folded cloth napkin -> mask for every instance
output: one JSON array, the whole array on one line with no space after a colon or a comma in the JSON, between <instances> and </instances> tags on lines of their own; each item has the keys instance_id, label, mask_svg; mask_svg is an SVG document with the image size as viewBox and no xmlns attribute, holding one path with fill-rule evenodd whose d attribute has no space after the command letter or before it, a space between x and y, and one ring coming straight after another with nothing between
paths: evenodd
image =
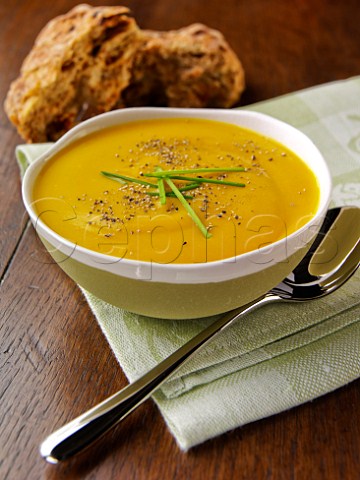
<instances>
[{"instance_id":1,"label":"folded cloth napkin","mask_svg":"<svg viewBox=\"0 0 360 480\"><path fill-rule=\"evenodd\" d=\"M360 376L360 275L356 274L344 287L328 297L300 305L276 304L264 307L231 326L187 364L153 396L165 420L181 449L185 450L208 439L245 424L282 411L308 401L344 385ZM269 114L292 124L310 137L322 152L329 166L333 180L333 205L360 205L360 77L344 80L305 90L253 105L245 108ZM213 318L186 321L162 320L140 316L114 307L85 292L86 298L128 379L132 381L150 369L214 320ZM48 148L50 144L35 145L19 145L16 150L17 159L22 170Z\"/></svg>"}]
</instances>

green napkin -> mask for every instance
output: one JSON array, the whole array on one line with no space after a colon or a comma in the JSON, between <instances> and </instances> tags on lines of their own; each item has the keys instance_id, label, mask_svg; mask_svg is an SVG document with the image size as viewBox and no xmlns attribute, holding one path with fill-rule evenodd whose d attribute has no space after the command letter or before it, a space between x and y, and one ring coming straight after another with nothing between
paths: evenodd
<instances>
[{"instance_id":1,"label":"green napkin","mask_svg":"<svg viewBox=\"0 0 360 480\"><path fill-rule=\"evenodd\" d=\"M342 289L325 298L299 305L270 305L258 310L229 328L185 366L153 396L168 426L182 450L186 450L210 438L247 423L285 410L315 398L346 384L360 376L360 275L356 274ZM328 163L334 183L332 205L360 205L360 76L344 81L335 82L253 105L245 108L266 113L292 124L310 137L322 152ZM114 307L85 292L85 296L128 379L133 381L159 362L209 324L213 319L179 321L154 319L133 314ZM15 150L22 170L48 148L50 144L22 145Z\"/></svg>"}]
</instances>

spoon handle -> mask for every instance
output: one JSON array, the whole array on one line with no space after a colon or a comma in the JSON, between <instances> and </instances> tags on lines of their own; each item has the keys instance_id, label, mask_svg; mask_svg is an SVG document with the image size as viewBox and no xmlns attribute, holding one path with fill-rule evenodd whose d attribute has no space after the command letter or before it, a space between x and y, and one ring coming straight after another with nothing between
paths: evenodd
<instances>
[{"instance_id":1,"label":"spoon handle","mask_svg":"<svg viewBox=\"0 0 360 480\"><path fill-rule=\"evenodd\" d=\"M49 463L57 463L74 455L88 446L118 423L142 403L190 358L202 347L212 339L227 326L240 317L267 303L280 300L278 296L271 294L266 294L245 305L222 316L143 376L137 380L54 432L41 444L40 453Z\"/></svg>"}]
</instances>

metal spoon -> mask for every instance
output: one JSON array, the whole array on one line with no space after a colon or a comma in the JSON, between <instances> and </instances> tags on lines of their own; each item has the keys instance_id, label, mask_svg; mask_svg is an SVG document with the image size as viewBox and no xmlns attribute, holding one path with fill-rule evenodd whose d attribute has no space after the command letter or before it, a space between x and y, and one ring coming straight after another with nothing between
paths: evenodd
<instances>
[{"instance_id":1,"label":"metal spoon","mask_svg":"<svg viewBox=\"0 0 360 480\"><path fill-rule=\"evenodd\" d=\"M85 448L118 423L143 402L165 381L197 351L231 323L264 304L281 301L296 302L315 299L331 293L347 281L359 266L360 256L360 208L352 207L329 209L320 231L307 255L287 278L269 292L244 306L225 314L142 377L53 433L41 444L40 453L49 463L57 463L71 457Z\"/></svg>"}]
</instances>

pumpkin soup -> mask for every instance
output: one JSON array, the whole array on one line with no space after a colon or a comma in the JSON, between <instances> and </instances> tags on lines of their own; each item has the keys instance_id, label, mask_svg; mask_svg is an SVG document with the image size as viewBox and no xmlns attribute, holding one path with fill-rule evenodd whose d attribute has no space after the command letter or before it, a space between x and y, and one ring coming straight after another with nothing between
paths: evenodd
<instances>
[{"instance_id":1,"label":"pumpkin soup","mask_svg":"<svg viewBox=\"0 0 360 480\"><path fill-rule=\"evenodd\" d=\"M189 118L168 118L133 122L105 129L76 140L46 163L34 185L33 196L38 217L54 231L77 245L116 257L161 263L196 263L233 258L237 255L271 244L300 228L314 215L318 207L319 191L315 176L303 161L284 146L256 132L234 125L217 121Z\"/></svg>"}]
</instances>

